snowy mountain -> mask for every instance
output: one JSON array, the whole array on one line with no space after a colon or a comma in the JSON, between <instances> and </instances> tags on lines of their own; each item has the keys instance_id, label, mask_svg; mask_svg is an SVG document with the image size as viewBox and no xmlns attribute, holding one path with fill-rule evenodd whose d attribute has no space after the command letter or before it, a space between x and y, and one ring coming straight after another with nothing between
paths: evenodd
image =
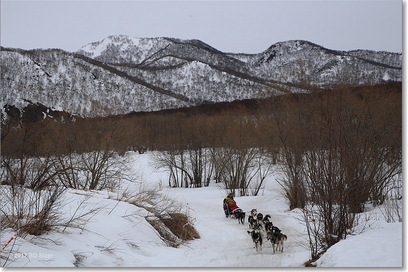
<instances>
[{"instance_id":1,"label":"snowy mountain","mask_svg":"<svg viewBox=\"0 0 408 272\"><path fill-rule=\"evenodd\" d=\"M386 75L391 81L401 81L402 63L402 55L396 53L368 51L368 50L349 51L349 52L330 50L307 41L290 41L278 43L273 45L250 61L258 76L265 78L274 78L281 81L299 83L303 82L324 87L330 87L337 84L348 84L355 85L374 84L382 81Z\"/></svg>"},{"instance_id":2,"label":"snowy mountain","mask_svg":"<svg viewBox=\"0 0 408 272\"><path fill-rule=\"evenodd\" d=\"M82 47L78 52L79 53L103 62L112 63L139 63L151 55L167 46L169 42L163 38L135 38L124 36L110 36L98 42L91 43Z\"/></svg>"},{"instance_id":3,"label":"snowy mountain","mask_svg":"<svg viewBox=\"0 0 408 272\"><path fill-rule=\"evenodd\" d=\"M1 78L0 95L1 107L8 104L23 108L28 102L39 103L51 108L85 116L93 116L126 113L132 111L150 111L195 105L210 102L232 101L295 92L308 92L312 86L324 88L329 88L339 84L349 84L353 85L374 84L386 81L402 81L402 53L396 53L359 50L345 52L330 50L307 41L288 41L275 44L259 54L235 54L222 52L199 40L183 40L172 38L134 38L120 35L112 36L84 46L75 53L67 52L57 49L27 51L18 49L1 48L0 57Z\"/></svg>"}]
</instances>

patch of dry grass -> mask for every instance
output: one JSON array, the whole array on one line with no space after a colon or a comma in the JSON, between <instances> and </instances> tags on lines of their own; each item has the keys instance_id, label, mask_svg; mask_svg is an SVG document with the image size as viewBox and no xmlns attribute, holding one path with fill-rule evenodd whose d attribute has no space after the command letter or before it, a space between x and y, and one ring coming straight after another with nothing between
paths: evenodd
<instances>
[{"instance_id":1,"label":"patch of dry grass","mask_svg":"<svg viewBox=\"0 0 408 272\"><path fill-rule=\"evenodd\" d=\"M170 218L162 218L161 220L172 232L175 235L179 238L184 241L194 240L195 239L199 239L200 237L199 233L197 231L192 224L191 225L189 219L186 214L178 213L172 213L174 214L169 214Z\"/></svg>"}]
</instances>

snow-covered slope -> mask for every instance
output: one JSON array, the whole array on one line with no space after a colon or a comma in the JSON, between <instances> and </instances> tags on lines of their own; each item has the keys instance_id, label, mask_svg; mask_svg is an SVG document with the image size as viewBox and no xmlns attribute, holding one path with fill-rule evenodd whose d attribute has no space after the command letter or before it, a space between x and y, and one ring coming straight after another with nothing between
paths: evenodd
<instances>
[{"instance_id":1,"label":"snow-covered slope","mask_svg":"<svg viewBox=\"0 0 408 272\"><path fill-rule=\"evenodd\" d=\"M371 84L380 82L385 74L389 74L393 81L401 81L402 55L397 53L383 52L377 52L366 50L360 50L347 52L327 49L307 41L296 40L277 43L273 45L263 52L254 56L250 61L257 75L264 78L272 78L280 81L298 83L304 82L325 87L329 87L338 84L347 84L356 85Z\"/></svg>"},{"instance_id":2,"label":"snow-covered slope","mask_svg":"<svg viewBox=\"0 0 408 272\"><path fill-rule=\"evenodd\" d=\"M403 246L403 240L401 235L402 231L402 223L371 222L372 226L361 233L357 235L351 235L345 240L341 241L330 248L316 263L317 266L322 267L375 267L379 268L392 267L402 267L402 258L403 254L402 250ZM385 240L384 236L388 236Z\"/></svg>"},{"instance_id":3,"label":"snow-covered slope","mask_svg":"<svg viewBox=\"0 0 408 272\"><path fill-rule=\"evenodd\" d=\"M170 42L163 38L137 38L120 35L115 36L110 36L102 40L88 44L80 48L77 53L96 59L103 62L112 63L139 63L154 53L162 49L170 44Z\"/></svg>"},{"instance_id":4,"label":"snow-covered slope","mask_svg":"<svg viewBox=\"0 0 408 272\"><path fill-rule=\"evenodd\" d=\"M136 38L121 35L111 36L84 46L74 54L60 50L38 50L28 51L2 48L0 55L0 94L1 108L8 103L22 108L29 101L75 114L91 116L126 113L133 111L146 111L196 105L206 102L221 102L294 92L307 92L310 86L332 87L338 84L375 84L386 81L402 81L402 53L379 52L360 50L346 52L327 49L307 41L288 41L275 44L259 54L232 54L222 52L199 40L184 40L172 38Z\"/></svg>"},{"instance_id":5,"label":"snow-covered slope","mask_svg":"<svg viewBox=\"0 0 408 272\"><path fill-rule=\"evenodd\" d=\"M279 227L288 237L283 253L273 254L270 242L265 242L262 251L257 253L247 232L248 224L242 225L235 220L225 217L222 208L222 200L227 192L219 184L211 183L209 187L199 188L170 188L165 186L168 178L167 173L158 171L151 166L151 154L143 154L127 153L129 163L140 176L140 183L123 183L120 191L91 191L69 190L65 195L60 214L69 219L75 212L79 215L91 209L101 208L97 213L83 218L79 227L61 228L38 237L30 235L24 238L19 237L4 249L0 265L8 258L6 267L188 267L237 267L241 268L276 267L301 267L309 259L307 235L300 210L290 211L277 182L277 172L266 180L265 186L259 196L236 197L237 203L246 213L255 207L260 212L271 215L273 224ZM339 242L327 251L315 265L322 267L402 267L402 223L385 223L379 207L362 215L361 226L357 226L354 233L345 240ZM123 192L127 191L127 199L136 198L140 188L154 188L160 193L178 201L191 218L191 222L200 234L200 238L189 242L177 248L167 246L155 230L145 219L151 214L146 210L124 201ZM1 232L1 243L2 247L15 233L12 229L6 229ZM84 203L77 212L78 203Z\"/></svg>"},{"instance_id":6,"label":"snow-covered slope","mask_svg":"<svg viewBox=\"0 0 408 272\"><path fill-rule=\"evenodd\" d=\"M49 50L45 51L20 52L12 51L1 51L1 59L2 71L4 76L1 81L1 100L2 106L8 104L23 108L29 101L41 103L48 107L57 109L72 113L90 116L117 114L133 111L148 111L187 105L186 100L169 91L153 88L146 82L138 78L133 78L122 74L116 69L105 66L101 63L92 62L92 59L80 58L70 53L58 50Z\"/></svg>"}]
</instances>

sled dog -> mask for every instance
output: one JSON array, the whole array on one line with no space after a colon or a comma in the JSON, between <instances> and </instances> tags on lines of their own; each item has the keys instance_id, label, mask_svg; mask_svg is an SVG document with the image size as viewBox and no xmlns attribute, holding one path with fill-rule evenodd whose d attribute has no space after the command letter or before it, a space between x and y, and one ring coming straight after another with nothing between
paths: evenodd
<instances>
[{"instance_id":1,"label":"sled dog","mask_svg":"<svg viewBox=\"0 0 408 272\"><path fill-rule=\"evenodd\" d=\"M267 230L267 239L271 241L273 250L273 253L277 253L275 252L278 251L283 252L284 244L284 243L287 239L287 236L280 231L277 227L273 226L270 230Z\"/></svg>"},{"instance_id":2,"label":"sled dog","mask_svg":"<svg viewBox=\"0 0 408 272\"><path fill-rule=\"evenodd\" d=\"M249 215L248 217L248 221L249 227L250 229L254 229L255 226L257 221L256 220L252 215Z\"/></svg>"},{"instance_id":3,"label":"sled dog","mask_svg":"<svg viewBox=\"0 0 408 272\"><path fill-rule=\"evenodd\" d=\"M264 223L271 222L270 218L272 217L268 214L266 215L265 215L263 219Z\"/></svg>"},{"instance_id":4,"label":"sled dog","mask_svg":"<svg viewBox=\"0 0 408 272\"><path fill-rule=\"evenodd\" d=\"M245 220L245 212L244 212L241 210L236 210L238 211L234 211L235 218L238 220L238 223L243 224L244 224Z\"/></svg>"},{"instance_id":5,"label":"sled dog","mask_svg":"<svg viewBox=\"0 0 408 272\"><path fill-rule=\"evenodd\" d=\"M246 232L250 235L255 246L256 252L258 252L262 251L262 236L259 229L259 226L255 226L255 227L252 231L248 231Z\"/></svg>"}]
</instances>

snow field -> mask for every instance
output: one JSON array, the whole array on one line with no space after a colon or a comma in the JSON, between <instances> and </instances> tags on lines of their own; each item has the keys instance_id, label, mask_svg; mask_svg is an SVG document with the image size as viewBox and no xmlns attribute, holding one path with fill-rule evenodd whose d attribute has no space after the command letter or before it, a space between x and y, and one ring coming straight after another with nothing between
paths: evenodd
<instances>
[{"instance_id":1,"label":"snow field","mask_svg":"<svg viewBox=\"0 0 408 272\"><path fill-rule=\"evenodd\" d=\"M238 224L237 220L226 218L222 209L222 200L227 195L221 184L211 183L209 187L199 188L167 188L167 174L152 168L150 154L126 153L133 168L139 177L141 184L124 182L121 188L130 192L130 200L135 196L141 186L154 188L163 194L177 200L190 217L201 238L188 242L176 248L169 247L162 241L157 232L145 219L150 213L146 210L124 201L118 201L121 197L121 192L68 190L64 197L60 214L67 220L74 216L96 208L96 212L75 222L78 227L60 228L39 237L31 236L19 237L2 251L1 265L4 265L5 257L10 256L5 267L154 267L234 267L245 268L268 267L302 267L309 258L308 243L302 212L298 209L289 211L288 206L275 179L276 175L269 176L259 196L244 196L235 198L239 207L248 214L253 207L265 215L270 213L271 221L289 237L284 246L284 252L273 254L271 243L265 239L262 252L257 253L251 239L247 233L248 228L247 219L244 225ZM370 224L329 249L315 264L320 267L402 267L402 223L390 224L380 220L381 212L377 209L373 209ZM6 229L1 232L1 243L2 247L15 233L12 229Z\"/></svg>"}]
</instances>

